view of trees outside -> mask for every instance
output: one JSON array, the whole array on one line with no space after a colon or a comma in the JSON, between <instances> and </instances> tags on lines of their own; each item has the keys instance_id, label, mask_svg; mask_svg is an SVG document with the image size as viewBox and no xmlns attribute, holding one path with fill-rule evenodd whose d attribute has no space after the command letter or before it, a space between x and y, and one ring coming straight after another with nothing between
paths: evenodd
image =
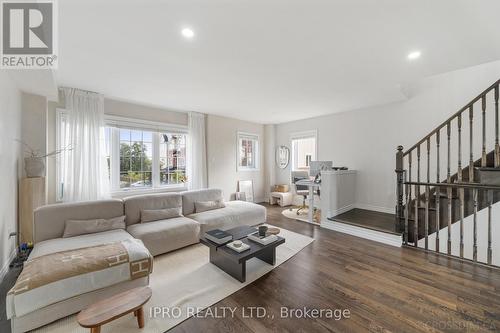
<instances>
[{"instance_id":1,"label":"view of trees outside","mask_svg":"<svg viewBox=\"0 0 500 333\"><path fill-rule=\"evenodd\" d=\"M120 188L148 187L152 187L153 149L153 132L123 129L119 129L120 145ZM182 134L177 134L161 133L159 145L159 166L160 185L178 184L186 182L186 135Z\"/></svg>"},{"instance_id":2,"label":"view of trees outside","mask_svg":"<svg viewBox=\"0 0 500 333\"><path fill-rule=\"evenodd\" d=\"M120 129L120 188L135 187L152 187L152 132L123 129Z\"/></svg>"}]
</instances>

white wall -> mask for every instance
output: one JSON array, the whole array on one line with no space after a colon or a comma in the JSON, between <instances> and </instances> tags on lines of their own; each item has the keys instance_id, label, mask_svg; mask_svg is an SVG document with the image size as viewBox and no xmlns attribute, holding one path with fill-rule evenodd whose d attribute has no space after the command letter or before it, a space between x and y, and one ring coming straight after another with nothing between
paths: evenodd
<instances>
[{"instance_id":1,"label":"white wall","mask_svg":"<svg viewBox=\"0 0 500 333\"><path fill-rule=\"evenodd\" d=\"M275 172L276 158L275 152L276 150L276 126L272 124L264 125L264 147L265 163L263 164L265 169L264 178L265 176L264 185L264 193L265 201L269 200L271 190L271 186L276 185L276 170Z\"/></svg>"},{"instance_id":2,"label":"white wall","mask_svg":"<svg viewBox=\"0 0 500 333\"><path fill-rule=\"evenodd\" d=\"M285 145L290 147L290 133L314 129L318 131L318 160L333 160L336 166L347 166L358 171L356 191L356 201L359 206L369 209L394 212L395 200L395 155L398 144L408 148L419 140L489 86L500 78L500 61L444 74L426 79L410 87L408 91L411 97L406 101L387 105L281 124L276 126L276 145ZM289 183L290 167L283 170L276 168L277 183ZM480 145L479 110L476 106L475 137L475 146ZM445 175L443 167L445 162L443 149L442 151L441 175ZM446 145L443 131L441 149ZM492 100L488 100L488 107L491 115ZM488 142L488 149L492 149L492 143ZM451 159L457 160L454 152ZM467 126L463 135L468 132ZM493 122L489 120L488 127ZM467 156L465 150L462 156Z\"/></svg>"},{"instance_id":3,"label":"white wall","mask_svg":"<svg viewBox=\"0 0 500 333\"><path fill-rule=\"evenodd\" d=\"M42 155L47 152L46 133L47 107L47 98L42 96L23 92L21 99L22 100L21 105L22 110L21 139L24 142L34 149L40 151L38 152ZM23 177L26 175L23 167Z\"/></svg>"},{"instance_id":4,"label":"white wall","mask_svg":"<svg viewBox=\"0 0 500 333\"><path fill-rule=\"evenodd\" d=\"M256 202L260 202L265 200L265 167L266 163L264 151L264 144L265 138L264 125L213 115L207 115L207 144L208 186L222 189L226 200L230 199L232 194L238 190L237 185L239 180L252 180L254 188L254 197ZM237 132L240 131L255 134L259 136L260 169L257 171L237 171Z\"/></svg>"},{"instance_id":5,"label":"white wall","mask_svg":"<svg viewBox=\"0 0 500 333\"><path fill-rule=\"evenodd\" d=\"M184 125L188 125L188 114L185 112L179 112L166 109L132 103L128 102L105 98L104 103L104 108L105 114L143 120L166 123L173 124Z\"/></svg>"},{"instance_id":6,"label":"white wall","mask_svg":"<svg viewBox=\"0 0 500 333\"><path fill-rule=\"evenodd\" d=\"M18 179L21 173L21 157L22 159L20 145L13 140L21 138L21 94L12 80L5 71L0 71L0 131L1 135L0 146L0 169L2 172L2 177L0 177L0 280L2 279L8 268L9 263L13 256L15 249L15 237L10 239L8 237L10 232L16 231L17 227L18 205Z\"/></svg>"}]
</instances>

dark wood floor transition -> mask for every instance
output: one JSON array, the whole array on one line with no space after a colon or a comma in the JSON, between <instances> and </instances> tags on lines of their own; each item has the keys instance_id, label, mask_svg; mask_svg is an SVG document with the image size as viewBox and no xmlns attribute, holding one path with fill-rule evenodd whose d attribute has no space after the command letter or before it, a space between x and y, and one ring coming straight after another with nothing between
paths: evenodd
<instances>
[{"instance_id":1,"label":"dark wood floor transition","mask_svg":"<svg viewBox=\"0 0 500 333\"><path fill-rule=\"evenodd\" d=\"M263 277L201 313L205 318L191 318L171 330L176 333L211 332L256 332L411 332L500 332L500 271L406 248L397 248L323 229L306 223L288 219L281 215L282 208L267 205L268 211L268 223L313 237L315 241L292 258ZM305 309L349 310L351 317L337 320L324 314L323 318L281 318L281 309ZM213 318L208 315L209 311L214 314L225 307L235 309L234 316L229 315L224 318ZM1 300L0 309L4 318L0 322L0 332L9 332L8 324L5 320L5 303ZM265 318L249 317L251 311L257 314L255 307L262 307L266 312ZM1 285L2 293L6 291L8 280Z\"/></svg>"},{"instance_id":2,"label":"dark wood floor transition","mask_svg":"<svg viewBox=\"0 0 500 333\"><path fill-rule=\"evenodd\" d=\"M212 313L223 307L237 307L234 317L218 318L191 318L170 331L175 333L212 332L399 332L500 332L500 271L406 248L397 248L323 229L301 222L288 219L281 215L282 207L268 206L268 223L314 237L314 242L288 261L253 283L211 307ZM339 320L323 318L280 318L281 307L292 309L349 309L351 318ZM263 307L268 315L274 313L274 320L271 316L263 318L250 318L242 316L242 310L257 306Z\"/></svg>"},{"instance_id":3,"label":"dark wood floor transition","mask_svg":"<svg viewBox=\"0 0 500 333\"><path fill-rule=\"evenodd\" d=\"M397 233L395 221L395 215L391 214L368 210L355 208L349 211L329 219L333 221L336 221L374 230L391 233Z\"/></svg>"}]
</instances>

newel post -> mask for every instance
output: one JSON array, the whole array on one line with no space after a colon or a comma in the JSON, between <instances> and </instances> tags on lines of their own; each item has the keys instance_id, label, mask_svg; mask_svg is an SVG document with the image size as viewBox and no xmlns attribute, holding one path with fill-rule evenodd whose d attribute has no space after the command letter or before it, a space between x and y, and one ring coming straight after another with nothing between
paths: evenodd
<instances>
[{"instance_id":1,"label":"newel post","mask_svg":"<svg viewBox=\"0 0 500 333\"><path fill-rule=\"evenodd\" d=\"M404 182L403 153L403 146L397 146L396 161L396 168L395 170L397 178L396 199L397 199L395 217L396 215L396 230L401 231L403 230L403 225L404 215L403 210L404 190L403 192L404 186Z\"/></svg>"}]
</instances>

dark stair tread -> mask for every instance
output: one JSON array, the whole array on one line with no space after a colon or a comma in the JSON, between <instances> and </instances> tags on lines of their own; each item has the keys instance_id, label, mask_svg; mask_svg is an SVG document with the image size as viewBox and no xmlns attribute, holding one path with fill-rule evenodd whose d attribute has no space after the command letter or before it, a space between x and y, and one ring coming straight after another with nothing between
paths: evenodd
<instances>
[{"instance_id":1,"label":"dark stair tread","mask_svg":"<svg viewBox=\"0 0 500 333\"><path fill-rule=\"evenodd\" d=\"M476 170L481 171L500 171L500 167L475 167Z\"/></svg>"}]
</instances>

